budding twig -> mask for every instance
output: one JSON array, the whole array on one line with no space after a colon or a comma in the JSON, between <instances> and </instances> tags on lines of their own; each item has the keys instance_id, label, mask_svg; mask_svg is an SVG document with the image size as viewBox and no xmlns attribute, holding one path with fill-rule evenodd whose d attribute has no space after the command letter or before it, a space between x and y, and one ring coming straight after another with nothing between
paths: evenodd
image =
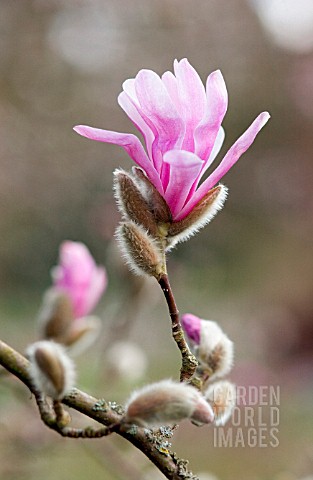
<instances>
[{"instance_id":1,"label":"budding twig","mask_svg":"<svg viewBox=\"0 0 313 480\"><path fill-rule=\"evenodd\" d=\"M182 359L182 364L180 372L180 381L188 381L193 375L198 365L196 357L192 354L186 341L184 336L184 332L181 325L179 317L179 313L171 287L168 277L165 273L159 278L158 282L162 290L165 297L167 303L172 324L172 334L173 338L177 345L181 353Z\"/></svg>"},{"instance_id":2,"label":"budding twig","mask_svg":"<svg viewBox=\"0 0 313 480\"><path fill-rule=\"evenodd\" d=\"M105 426L97 430L100 436L105 436L113 431L127 440L144 453L149 460L162 472L167 479L172 480L183 480L187 478L194 480L198 480L198 477L192 475L187 466L188 462L177 457L175 453L168 451L166 455L157 449L149 437L147 436L146 429L137 427L133 429L121 423L122 416L117 413L109 403L97 399L77 389L72 389L71 392L62 399L62 403L70 407ZM24 383L35 396L40 411L41 417L45 424L56 431L58 434L72 438L98 438L93 432L89 436L90 427L85 429L73 429L69 427L59 428L55 420L55 414L50 406L45 401L42 395L37 392L34 388L29 373L29 363L27 359L5 343L0 340L0 364L7 370Z\"/></svg>"}]
</instances>

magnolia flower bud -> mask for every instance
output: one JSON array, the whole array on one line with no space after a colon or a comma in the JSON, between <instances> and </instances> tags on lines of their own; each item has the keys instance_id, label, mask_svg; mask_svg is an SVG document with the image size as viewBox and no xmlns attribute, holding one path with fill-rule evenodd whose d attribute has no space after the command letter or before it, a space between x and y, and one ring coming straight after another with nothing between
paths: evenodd
<instances>
[{"instance_id":1,"label":"magnolia flower bud","mask_svg":"<svg viewBox=\"0 0 313 480\"><path fill-rule=\"evenodd\" d=\"M74 318L73 314L73 310L69 296L65 293L55 288L50 288L45 292L43 299L42 306L38 315L38 321L41 332L41 336L46 339L52 339L62 343Z\"/></svg>"},{"instance_id":2,"label":"magnolia flower bud","mask_svg":"<svg viewBox=\"0 0 313 480\"><path fill-rule=\"evenodd\" d=\"M207 401L209 402L213 409L215 417L214 423L218 426L225 424L231 415L234 408L236 404L236 389L235 385L227 381L219 381L209 386L204 395Z\"/></svg>"},{"instance_id":3,"label":"magnolia flower bud","mask_svg":"<svg viewBox=\"0 0 313 480\"><path fill-rule=\"evenodd\" d=\"M114 173L114 185L115 195L119 209L125 220L131 220L145 228L150 234L157 237L158 235L156 222L152 212L150 210L147 202L130 174L121 169L117 169Z\"/></svg>"},{"instance_id":4,"label":"magnolia flower bud","mask_svg":"<svg viewBox=\"0 0 313 480\"><path fill-rule=\"evenodd\" d=\"M166 224L172 222L172 216L168 205L165 200L148 178L145 173L141 168L137 167L132 167L132 171L140 186L142 193L149 205L150 209L153 214L155 219L158 224Z\"/></svg>"},{"instance_id":5,"label":"magnolia flower bud","mask_svg":"<svg viewBox=\"0 0 313 480\"><path fill-rule=\"evenodd\" d=\"M52 341L39 341L29 346L26 352L29 358L30 364L29 372L36 389L45 394L50 396L54 399L62 399L73 387L75 380L75 370L73 362L66 354L62 346Z\"/></svg>"},{"instance_id":6,"label":"magnolia flower bud","mask_svg":"<svg viewBox=\"0 0 313 480\"><path fill-rule=\"evenodd\" d=\"M159 278L161 274L165 272L165 266L161 251L156 241L140 226L132 222L124 222L118 228L116 234L118 240L126 261L132 271L139 275L145 274Z\"/></svg>"},{"instance_id":7,"label":"magnolia flower bud","mask_svg":"<svg viewBox=\"0 0 313 480\"><path fill-rule=\"evenodd\" d=\"M125 421L129 423L134 423L140 426L146 426L150 425L157 426L168 424L172 425L184 419L189 419L200 424L209 423L213 421L214 415L211 407L205 400L199 391L191 386L184 383L177 383L171 380L164 380L160 382L148 385L133 393L127 403Z\"/></svg>"},{"instance_id":8,"label":"magnolia flower bud","mask_svg":"<svg viewBox=\"0 0 313 480\"><path fill-rule=\"evenodd\" d=\"M197 346L197 355L202 366L208 376L211 379L224 376L231 370L233 363L233 358L234 354L233 349L233 343L222 330L216 322L201 319L191 314L186 314L181 317L182 324L188 336Z\"/></svg>"},{"instance_id":9,"label":"magnolia flower bud","mask_svg":"<svg viewBox=\"0 0 313 480\"><path fill-rule=\"evenodd\" d=\"M212 220L219 210L223 208L227 195L227 189L228 188L221 184L209 191L195 206L186 217L179 221L171 223L168 233L168 246L167 251L174 247L177 243L185 241L195 234Z\"/></svg>"}]
</instances>

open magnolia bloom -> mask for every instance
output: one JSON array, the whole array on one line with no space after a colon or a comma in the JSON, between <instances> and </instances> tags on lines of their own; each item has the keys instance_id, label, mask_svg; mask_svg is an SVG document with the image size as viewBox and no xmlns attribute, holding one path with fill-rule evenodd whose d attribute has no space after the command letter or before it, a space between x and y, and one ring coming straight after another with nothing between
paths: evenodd
<instances>
[{"instance_id":1,"label":"open magnolia bloom","mask_svg":"<svg viewBox=\"0 0 313 480\"><path fill-rule=\"evenodd\" d=\"M257 134L269 119L269 113L262 112L228 151L220 163L200 185L201 180L219 152L224 140L224 131L221 125L227 109L228 100L225 82L220 71L215 71L209 75L205 88L198 74L185 58L174 62L174 74L168 70L160 77L152 70L140 70L135 79L127 79L123 85L123 92L117 97L120 105L144 137L146 151L135 135L104 130L82 125L73 128L77 133L93 140L121 145L143 171L154 187L165 200L169 208L173 225L183 222L197 208L198 213L192 222L185 222L184 229L190 232L175 241L183 240L192 234L190 231L191 223L196 223L196 231L207 223L223 205L228 190L221 185L213 188L221 179L253 142ZM181 235L182 228L173 229L172 236Z\"/></svg>"}]
</instances>

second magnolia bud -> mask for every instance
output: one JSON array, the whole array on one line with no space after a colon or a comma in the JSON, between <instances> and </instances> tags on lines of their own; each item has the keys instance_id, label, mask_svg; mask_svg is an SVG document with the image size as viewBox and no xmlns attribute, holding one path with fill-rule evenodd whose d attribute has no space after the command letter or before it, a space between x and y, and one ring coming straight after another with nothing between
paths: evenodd
<instances>
[{"instance_id":1,"label":"second magnolia bud","mask_svg":"<svg viewBox=\"0 0 313 480\"><path fill-rule=\"evenodd\" d=\"M189 419L196 423L201 424L211 423L214 419L214 414L211 407L197 389L184 383L177 383L171 380L164 380L160 382L148 385L133 393L126 406L126 422L133 423L142 426L150 425L157 426L168 424L172 425L184 419Z\"/></svg>"},{"instance_id":2,"label":"second magnolia bud","mask_svg":"<svg viewBox=\"0 0 313 480\"><path fill-rule=\"evenodd\" d=\"M131 270L140 275L144 273L144 274L158 278L165 272L164 260L161 252L156 240L155 240L139 225L131 221L120 224L117 230L116 235L125 258Z\"/></svg>"}]
</instances>

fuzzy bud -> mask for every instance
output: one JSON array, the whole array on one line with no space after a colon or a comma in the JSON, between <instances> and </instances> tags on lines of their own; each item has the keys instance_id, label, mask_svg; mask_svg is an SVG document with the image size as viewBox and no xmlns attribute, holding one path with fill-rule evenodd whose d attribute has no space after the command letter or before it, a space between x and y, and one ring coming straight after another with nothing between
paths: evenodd
<instances>
[{"instance_id":1,"label":"fuzzy bud","mask_svg":"<svg viewBox=\"0 0 313 480\"><path fill-rule=\"evenodd\" d=\"M140 191L131 175L123 170L117 169L114 173L114 187L115 195L119 209L125 220L131 220L145 228L151 235L158 236L156 222L147 202Z\"/></svg>"},{"instance_id":2,"label":"fuzzy bud","mask_svg":"<svg viewBox=\"0 0 313 480\"><path fill-rule=\"evenodd\" d=\"M189 419L200 424L210 423L214 420L214 415L211 407L205 400L199 391L191 386L184 383L177 383L171 380L164 380L160 382L148 385L133 393L127 403L125 421L129 423L133 423L142 426L158 426L166 424L172 425L184 419Z\"/></svg>"},{"instance_id":3,"label":"fuzzy bud","mask_svg":"<svg viewBox=\"0 0 313 480\"><path fill-rule=\"evenodd\" d=\"M168 205L165 200L162 196L150 181L142 169L138 167L133 167L132 171L139 184L144 196L147 201L157 223L162 224L166 224L172 222L172 216Z\"/></svg>"},{"instance_id":4,"label":"fuzzy bud","mask_svg":"<svg viewBox=\"0 0 313 480\"><path fill-rule=\"evenodd\" d=\"M177 243L185 241L195 234L212 220L219 210L223 208L227 195L227 187L221 184L212 189L200 200L186 217L179 221L171 223L168 233L168 250L174 247Z\"/></svg>"},{"instance_id":5,"label":"fuzzy bud","mask_svg":"<svg viewBox=\"0 0 313 480\"><path fill-rule=\"evenodd\" d=\"M126 261L132 271L139 275L145 274L159 278L165 271L165 266L160 249L156 241L140 226L132 222L124 222L118 228L116 234L118 240Z\"/></svg>"},{"instance_id":6,"label":"fuzzy bud","mask_svg":"<svg viewBox=\"0 0 313 480\"><path fill-rule=\"evenodd\" d=\"M41 336L46 339L52 339L61 343L66 335L69 328L74 318L73 314L73 310L69 296L65 293L56 288L49 288L44 295L42 306L38 315L38 320L41 332Z\"/></svg>"},{"instance_id":7,"label":"fuzzy bud","mask_svg":"<svg viewBox=\"0 0 313 480\"><path fill-rule=\"evenodd\" d=\"M35 387L41 392L55 399L62 399L73 387L75 380L75 370L73 362L66 354L62 346L51 341L39 341L29 346L26 353L30 361L30 368L29 372Z\"/></svg>"},{"instance_id":8,"label":"fuzzy bud","mask_svg":"<svg viewBox=\"0 0 313 480\"><path fill-rule=\"evenodd\" d=\"M202 367L205 371L207 376L211 379L218 377L221 377L229 373L233 365L233 358L234 354L233 343L222 330L217 323L209 320L203 320L191 314L186 314L182 316L182 324L188 336L197 346L197 355Z\"/></svg>"},{"instance_id":9,"label":"fuzzy bud","mask_svg":"<svg viewBox=\"0 0 313 480\"><path fill-rule=\"evenodd\" d=\"M217 426L224 425L229 419L236 404L236 389L235 385L227 381L220 381L210 385L204 394L206 399L210 404L214 412L215 418L214 422Z\"/></svg>"}]
</instances>

